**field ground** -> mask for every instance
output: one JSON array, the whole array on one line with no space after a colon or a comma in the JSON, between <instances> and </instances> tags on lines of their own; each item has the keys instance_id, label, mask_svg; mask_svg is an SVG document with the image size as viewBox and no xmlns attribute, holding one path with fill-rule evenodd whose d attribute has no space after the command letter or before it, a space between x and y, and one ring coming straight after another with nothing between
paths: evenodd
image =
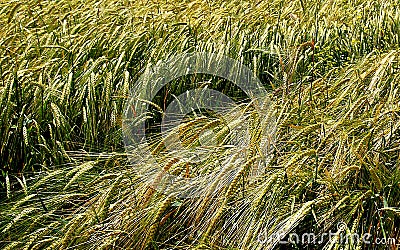
<instances>
[{"instance_id":1,"label":"field ground","mask_svg":"<svg viewBox=\"0 0 400 250\"><path fill-rule=\"evenodd\" d=\"M400 243L400 5L398 1L347 0L337 1L278 0L254 1L225 0L209 1L160 1L68 0L52 1L27 0L23 1L1 1L0 9L0 248L9 249L397 249L396 243ZM212 178L204 185L181 186L180 190L197 189L198 197L181 197L171 185L157 191L135 170L155 163L146 159L138 163L130 161L138 152L125 151L123 139L124 109L136 81L161 60L166 60L178 54L204 52L227 56L247 66L263 85L271 102L269 111L260 115L254 105L233 83L211 75L188 75L170 82L150 101L147 126L150 156L172 175L186 177L211 173ZM173 131L179 132L185 151L198 146L203 131L212 129L213 148L201 162L189 163L181 151L170 154L159 134L160 117L175 97L190 89L208 87L228 95L241 104L226 122L232 126L247 125L251 142L244 147L229 146L233 134L224 127L220 117L196 110ZM295 234L301 236L313 234L321 241L311 240L283 243ZM371 242L355 239L343 242L343 235L367 235ZM276 126L273 141L269 136L272 116ZM331 238L319 238L331 232L339 233ZM252 171L262 166L263 172L255 176Z\"/></svg>"}]
</instances>

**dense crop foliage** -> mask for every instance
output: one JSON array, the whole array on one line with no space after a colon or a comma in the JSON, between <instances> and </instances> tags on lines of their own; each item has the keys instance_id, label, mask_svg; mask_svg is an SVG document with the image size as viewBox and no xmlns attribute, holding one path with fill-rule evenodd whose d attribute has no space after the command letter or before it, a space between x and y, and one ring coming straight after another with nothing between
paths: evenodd
<instances>
[{"instance_id":1,"label":"dense crop foliage","mask_svg":"<svg viewBox=\"0 0 400 250\"><path fill-rule=\"evenodd\" d=\"M259 237L279 232L286 236L292 232L321 234L336 230L339 222L346 223L348 233L371 234L373 238L396 238L400 244L400 87L400 7L398 1L284 1L272 0L256 2L252 1L45 1L29 0L0 3L0 159L1 164L0 247L11 249L90 249L95 248L114 249L271 249L276 248L341 249L371 249L383 247L355 241L342 246L337 238L317 244L280 245L277 238L264 243ZM199 83L237 97L242 102L235 119L229 122L246 121L251 127L252 143L244 150L223 146L228 135L213 118L200 116L177 127L185 134L183 141L190 147L204 127L214 123L219 147L199 167L213 171L220 165L236 171L222 173L229 182L221 186L218 179L212 180L197 198L178 198L171 192L160 193L148 186L128 160L122 142L122 114L130 89L143 73L158 61L184 52L210 52L227 55L247 65L262 82L275 104L271 113L257 116L249 103L235 87L216 77L204 76L184 77L167 85L153 101L153 108L162 110L178 94ZM158 136L154 136L151 150L167 170L177 175L188 175L188 166L164 153ZM267 157L260 150L270 116L276 117L276 136L272 151ZM250 169L265 163L266 170L263 175L252 178Z\"/></svg>"}]
</instances>

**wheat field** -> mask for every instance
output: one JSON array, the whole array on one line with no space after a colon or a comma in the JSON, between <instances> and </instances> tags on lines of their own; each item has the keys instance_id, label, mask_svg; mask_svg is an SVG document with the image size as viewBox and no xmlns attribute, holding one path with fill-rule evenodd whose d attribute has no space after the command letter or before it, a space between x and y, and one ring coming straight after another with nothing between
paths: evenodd
<instances>
[{"instance_id":1,"label":"wheat field","mask_svg":"<svg viewBox=\"0 0 400 250\"><path fill-rule=\"evenodd\" d=\"M0 6L0 170L0 247L6 249L349 249L397 249L400 242L400 7L399 1L345 0L340 1L272 0L260 1L228 0L206 1L191 0L163 1L68 0L52 1L27 0L23 1L1 1ZM173 186L164 186L162 192L150 185L135 169L152 164L148 161L131 162L136 156L125 150L123 124L125 107L135 83L152 66L177 54L203 52L227 56L247 66L267 91L271 106L268 112L258 114L252 102L237 87L223 79L207 75L185 76L168 83L149 104L148 150L165 172L186 178L206 172L213 177L204 185L194 183L178 188L185 190L197 189L197 197L181 197ZM247 125L250 143L243 148L228 145L232 135L218 116L196 111L172 131L180 134L185 148L197 147L204 129L212 129L213 148L200 163L188 163L185 153L170 154L158 133L157 122L177 95L198 87L216 89L238 101L238 108L223 119L232 126ZM314 243L291 240L286 244L272 235L280 234L285 240L294 235L313 234L318 237L339 231L337 235ZM371 244L359 239L342 242L341 234L370 235ZM274 116L274 139L268 137ZM263 172L253 176L253 170L261 167ZM386 244L379 244L375 239L387 239ZM347 226L339 230L339 223Z\"/></svg>"}]
</instances>

